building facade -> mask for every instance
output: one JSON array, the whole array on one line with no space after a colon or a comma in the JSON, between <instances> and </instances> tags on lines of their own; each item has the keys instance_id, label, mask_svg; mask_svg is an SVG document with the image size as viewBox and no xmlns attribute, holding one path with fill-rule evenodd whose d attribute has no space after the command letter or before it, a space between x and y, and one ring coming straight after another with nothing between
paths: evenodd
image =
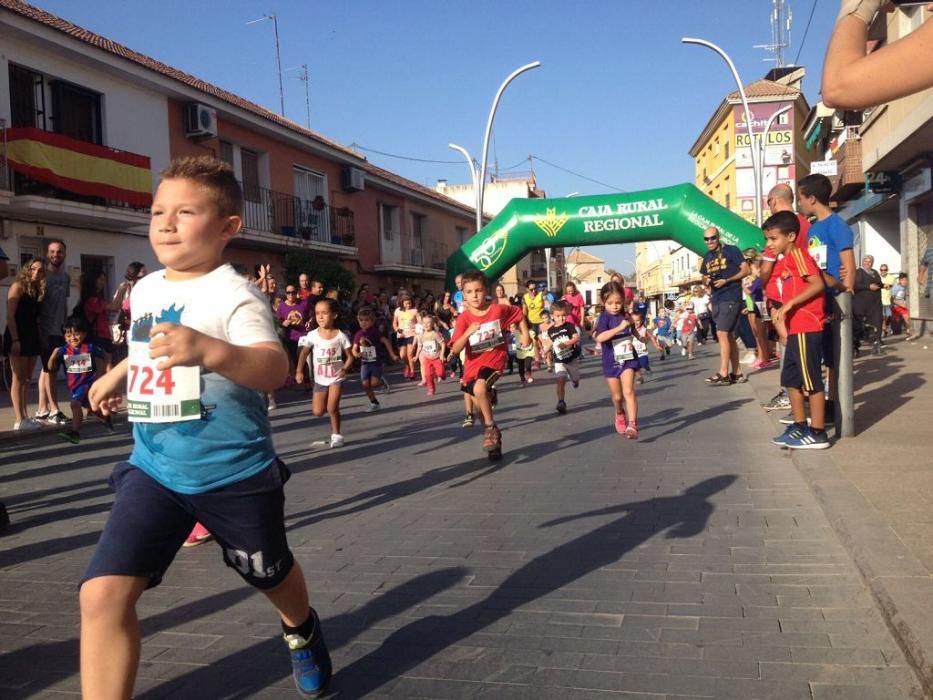
<instances>
[{"instance_id":1,"label":"building facade","mask_svg":"<svg viewBox=\"0 0 933 700\"><path fill-rule=\"evenodd\" d=\"M0 138L0 244L16 269L32 256L44 254L47 239L55 237L66 242L75 300L81 272L104 269L112 291L120 281L128 263L139 260L152 269L158 267L148 242L148 210L159 172L176 156L209 154L230 162L244 191L243 231L226 250L227 260L250 269L263 262L283 274L288 257L296 252L334 261L374 288L419 287L438 293L442 288L447 256L466 239L473 226L474 208L369 163L362 155L251 102L38 9L10 0L0 0ZM5 323L5 305L0 305L0 324Z\"/></svg>"}]
</instances>

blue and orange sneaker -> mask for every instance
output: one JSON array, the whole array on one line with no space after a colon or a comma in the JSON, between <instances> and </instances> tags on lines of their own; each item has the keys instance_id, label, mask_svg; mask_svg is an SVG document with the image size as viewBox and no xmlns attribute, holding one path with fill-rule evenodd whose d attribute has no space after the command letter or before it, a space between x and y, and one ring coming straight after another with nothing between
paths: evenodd
<instances>
[{"instance_id":1,"label":"blue and orange sneaker","mask_svg":"<svg viewBox=\"0 0 933 700\"><path fill-rule=\"evenodd\" d=\"M283 636L289 648L295 684L300 695L309 698L315 698L323 696L326 692L332 676L332 662L322 633L320 620L316 612L312 608L310 612L314 619L313 633L310 638L305 638L298 634L284 634Z\"/></svg>"}]
</instances>

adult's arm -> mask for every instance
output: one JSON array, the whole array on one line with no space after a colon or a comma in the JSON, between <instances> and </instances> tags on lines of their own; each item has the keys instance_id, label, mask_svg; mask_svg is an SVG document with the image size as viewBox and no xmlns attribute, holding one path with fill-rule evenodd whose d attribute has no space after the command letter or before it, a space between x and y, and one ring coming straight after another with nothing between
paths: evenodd
<instances>
[{"instance_id":1,"label":"adult's arm","mask_svg":"<svg viewBox=\"0 0 933 700\"><path fill-rule=\"evenodd\" d=\"M19 342L18 331L15 320L16 313L22 296L24 292L23 287L18 282L14 282L9 289L7 299L7 326L10 332L11 338L13 343Z\"/></svg>"},{"instance_id":2,"label":"adult's arm","mask_svg":"<svg viewBox=\"0 0 933 700\"><path fill-rule=\"evenodd\" d=\"M870 54L865 54L870 19L862 19L865 13L841 15L834 28L827 50L822 79L822 99L827 106L845 109L862 109L891 101L933 86L933 22L925 21L917 30ZM881 1L861 2L867 6L881 6Z\"/></svg>"}]
</instances>

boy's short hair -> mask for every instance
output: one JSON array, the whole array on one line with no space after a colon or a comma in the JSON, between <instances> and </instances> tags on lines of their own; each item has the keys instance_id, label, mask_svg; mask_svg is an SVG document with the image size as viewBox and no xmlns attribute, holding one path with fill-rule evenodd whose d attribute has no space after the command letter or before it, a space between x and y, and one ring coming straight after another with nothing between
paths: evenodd
<instances>
[{"instance_id":1,"label":"boy's short hair","mask_svg":"<svg viewBox=\"0 0 933 700\"><path fill-rule=\"evenodd\" d=\"M463 287L469 282L478 282L482 284L484 288L488 289L489 285L487 276L481 271L477 269L471 269L461 273L461 280Z\"/></svg>"},{"instance_id":2,"label":"boy's short hair","mask_svg":"<svg viewBox=\"0 0 933 700\"><path fill-rule=\"evenodd\" d=\"M559 311L565 315L569 315L572 311L572 307L570 303L564 300L559 300L552 303L551 308L554 311Z\"/></svg>"},{"instance_id":3,"label":"boy's short hair","mask_svg":"<svg viewBox=\"0 0 933 700\"><path fill-rule=\"evenodd\" d=\"M797 215L789 211L781 211L771 215L763 222L761 227L763 231L773 230L777 230L786 235L793 233L799 236L800 228L800 223Z\"/></svg>"},{"instance_id":4,"label":"boy's short hair","mask_svg":"<svg viewBox=\"0 0 933 700\"><path fill-rule=\"evenodd\" d=\"M908 274L905 272L900 272L898 275L898 280L908 278Z\"/></svg>"},{"instance_id":5,"label":"boy's short hair","mask_svg":"<svg viewBox=\"0 0 933 700\"><path fill-rule=\"evenodd\" d=\"M225 162L211 156L184 156L173 160L161 173L161 179L187 179L195 182L211 194L221 216L241 216L243 209L243 197L241 187L231 166Z\"/></svg>"},{"instance_id":6,"label":"boy's short hair","mask_svg":"<svg viewBox=\"0 0 933 700\"><path fill-rule=\"evenodd\" d=\"M83 317L72 315L66 319L63 325L63 331L75 331L83 333L86 335L89 333L89 327L87 322Z\"/></svg>"},{"instance_id":7,"label":"boy's short hair","mask_svg":"<svg viewBox=\"0 0 933 700\"><path fill-rule=\"evenodd\" d=\"M832 184L827 176L820 174L811 174L798 181L797 186L800 193L805 196L810 197L815 197L817 201L826 206L829 205L832 192Z\"/></svg>"},{"instance_id":8,"label":"boy's short hair","mask_svg":"<svg viewBox=\"0 0 933 700\"><path fill-rule=\"evenodd\" d=\"M359 308L357 312L357 319L365 319L374 320L376 316L375 312L370 306L364 306Z\"/></svg>"}]
</instances>

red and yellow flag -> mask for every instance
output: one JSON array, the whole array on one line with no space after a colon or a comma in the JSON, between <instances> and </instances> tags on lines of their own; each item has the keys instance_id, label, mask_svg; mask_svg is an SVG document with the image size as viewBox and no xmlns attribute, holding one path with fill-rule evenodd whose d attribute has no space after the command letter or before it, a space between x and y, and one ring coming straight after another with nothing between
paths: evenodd
<instances>
[{"instance_id":1,"label":"red and yellow flag","mask_svg":"<svg viewBox=\"0 0 933 700\"><path fill-rule=\"evenodd\" d=\"M136 207L149 207L152 201L152 180L150 159L145 156L112 149L36 128L21 127L6 129L7 155L9 164L12 169L34 179L80 195L101 197L106 199L123 202Z\"/></svg>"}]
</instances>

